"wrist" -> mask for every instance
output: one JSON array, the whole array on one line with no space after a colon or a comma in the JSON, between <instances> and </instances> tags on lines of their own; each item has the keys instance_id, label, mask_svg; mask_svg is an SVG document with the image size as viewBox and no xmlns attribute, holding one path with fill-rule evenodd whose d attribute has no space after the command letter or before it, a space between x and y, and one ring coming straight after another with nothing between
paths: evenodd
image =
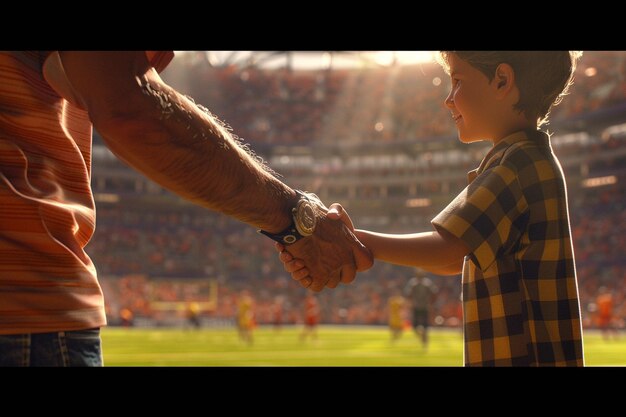
<instances>
[{"instance_id":1,"label":"wrist","mask_svg":"<svg viewBox=\"0 0 626 417\"><path fill-rule=\"evenodd\" d=\"M299 240L312 235L314 232L322 215L320 209L323 205L317 195L296 190L294 190L295 197L289 205L290 218L291 220L284 228L277 232L272 229L257 230L258 232L284 245L290 245L295 243Z\"/></svg>"},{"instance_id":2,"label":"wrist","mask_svg":"<svg viewBox=\"0 0 626 417\"><path fill-rule=\"evenodd\" d=\"M292 209L296 206L299 199L300 198L294 189L290 189L284 194L285 198L281 201L280 209L269 219L267 224L261 224L259 228L265 231L273 234L281 232L290 226L293 221Z\"/></svg>"}]
</instances>

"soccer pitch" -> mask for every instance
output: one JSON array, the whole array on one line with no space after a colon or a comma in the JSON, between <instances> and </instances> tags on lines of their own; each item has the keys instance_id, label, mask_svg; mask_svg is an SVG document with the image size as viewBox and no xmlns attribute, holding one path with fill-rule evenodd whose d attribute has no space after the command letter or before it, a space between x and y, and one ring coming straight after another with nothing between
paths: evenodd
<instances>
[{"instance_id":1,"label":"soccer pitch","mask_svg":"<svg viewBox=\"0 0 626 417\"><path fill-rule=\"evenodd\" d=\"M236 329L203 329L199 330L122 328L103 328L102 333L105 366L462 366L462 338L460 330L436 329L430 332L430 345L425 351L413 333L406 330L401 339L392 344L387 328L380 327L320 326L317 340L300 341L301 327L286 327L277 332L271 327L262 327L254 330L254 343L251 347L239 341ZM626 339L604 341L599 333L585 331L585 364L600 366L626 365Z\"/></svg>"}]
</instances>

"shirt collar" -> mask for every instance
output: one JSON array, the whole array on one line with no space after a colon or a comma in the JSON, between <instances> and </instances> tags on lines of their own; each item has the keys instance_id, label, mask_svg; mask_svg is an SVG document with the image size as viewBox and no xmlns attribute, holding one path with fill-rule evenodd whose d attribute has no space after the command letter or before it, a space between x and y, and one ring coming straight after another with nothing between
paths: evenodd
<instances>
[{"instance_id":1,"label":"shirt collar","mask_svg":"<svg viewBox=\"0 0 626 417\"><path fill-rule=\"evenodd\" d=\"M468 172L468 182L470 183L479 175L492 166L498 164L506 151L509 148L516 143L523 141L532 141L544 145L549 145L549 136L545 132L538 130L528 130L518 131L504 138L493 147L490 150L482 160L478 168Z\"/></svg>"}]
</instances>

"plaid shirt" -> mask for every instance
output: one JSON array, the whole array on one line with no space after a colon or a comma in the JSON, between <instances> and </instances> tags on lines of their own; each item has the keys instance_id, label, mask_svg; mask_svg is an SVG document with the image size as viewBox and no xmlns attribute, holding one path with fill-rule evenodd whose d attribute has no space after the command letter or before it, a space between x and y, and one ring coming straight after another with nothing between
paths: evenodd
<instances>
[{"instance_id":1,"label":"plaid shirt","mask_svg":"<svg viewBox=\"0 0 626 417\"><path fill-rule=\"evenodd\" d=\"M543 132L524 131L510 135L497 144L482 161L478 169L469 173L470 185L431 222L435 227L444 229L464 241L471 251L465 259L462 278L464 337L464 356L466 366L584 366L579 302L567 204L566 188L561 167L551 149L548 136Z\"/></svg>"}]
</instances>

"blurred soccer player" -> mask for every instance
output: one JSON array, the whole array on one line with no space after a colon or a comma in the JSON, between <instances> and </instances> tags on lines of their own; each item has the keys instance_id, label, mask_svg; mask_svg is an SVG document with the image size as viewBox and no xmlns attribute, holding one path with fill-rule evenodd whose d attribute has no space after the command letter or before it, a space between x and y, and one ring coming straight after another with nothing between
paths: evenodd
<instances>
[{"instance_id":1,"label":"blurred soccer player","mask_svg":"<svg viewBox=\"0 0 626 417\"><path fill-rule=\"evenodd\" d=\"M421 269L416 268L416 276L412 278L408 282L405 290L405 294L411 303L412 317L412 325L416 335L421 340L423 349L426 349L428 344L428 329L430 324L429 313L430 305L433 295L438 291L432 282Z\"/></svg>"},{"instance_id":2,"label":"blurred soccer player","mask_svg":"<svg viewBox=\"0 0 626 417\"><path fill-rule=\"evenodd\" d=\"M320 318L321 313L319 304L316 298L313 294L307 294L304 305L304 328L300 336L300 341L306 341L306 339L309 335L313 340L317 339L317 328Z\"/></svg>"},{"instance_id":3,"label":"blurred soccer player","mask_svg":"<svg viewBox=\"0 0 626 417\"><path fill-rule=\"evenodd\" d=\"M283 322L284 305L285 301L282 296L277 296L274 301L272 305L272 321L275 332L280 332Z\"/></svg>"},{"instance_id":4,"label":"blurred soccer player","mask_svg":"<svg viewBox=\"0 0 626 417\"><path fill-rule=\"evenodd\" d=\"M200 306L197 302L191 301L186 303L185 314L187 322L192 328L197 329L201 328L200 315Z\"/></svg>"},{"instance_id":5,"label":"blurred soccer player","mask_svg":"<svg viewBox=\"0 0 626 417\"><path fill-rule=\"evenodd\" d=\"M601 330L604 339L609 340L610 332L617 340L618 334L614 326L613 304L613 295L603 286L599 288L599 293L596 300L598 315L598 326Z\"/></svg>"},{"instance_id":6,"label":"blurred soccer player","mask_svg":"<svg viewBox=\"0 0 626 417\"><path fill-rule=\"evenodd\" d=\"M253 344L254 314L254 301L248 290L243 290L238 300L237 326L240 340L249 345Z\"/></svg>"},{"instance_id":7,"label":"blurred soccer player","mask_svg":"<svg viewBox=\"0 0 626 417\"><path fill-rule=\"evenodd\" d=\"M394 295L390 297L388 301L389 319L389 325L391 336L391 341L394 342L401 337L403 329L404 322L403 317L403 310L405 303L405 299L400 294L397 290Z\"/></svg>"},{"instance_id":8,"label":"blurred soccer player","mask_svg":"<svg viewBox=\"0 0 626 417\"><path fill-rule=\"evenodd\" d=\"M128 308L122 308L120 312L120 322L121 326L126 327L132 327L134 324L134 315L132 311Z\"/></svg>"},{"instance_id":9,"label":"blurred soccer player","mask_svg":"<svg viewBox=\"0 0 626 417\"><path fill-rule=\"evenodd\" d=\"M129 165L162 186L199 205L228 215L275 236L292 236L290 249L315 272L299 280L301 285L318 291L325 287L353 281L357 270L368 269L372 263L371 255L340 222L325 220L325 207L281 182L208 111L163 82L159 75L173 57L172 52L128 51L2 51L0 55L0 278L0 365L101 366L102 362L99 328L106 324L103 296L97 279L95 266L84 250L95 230L95 205L91 186L92 126L98 130L110 150ZM308 228L298 235L293 232L296 217L292 211L303 203L309 204Z\"/></svg>"}]
</instances>

